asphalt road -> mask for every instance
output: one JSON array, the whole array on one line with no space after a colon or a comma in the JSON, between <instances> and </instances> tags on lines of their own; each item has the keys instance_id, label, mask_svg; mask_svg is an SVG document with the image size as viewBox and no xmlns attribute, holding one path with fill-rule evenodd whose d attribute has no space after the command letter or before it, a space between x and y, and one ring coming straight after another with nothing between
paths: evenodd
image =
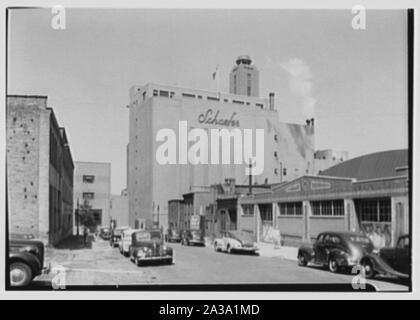
<instances>
[{"instance_id":1,"label":"asphalt road","mask_svg":"<svg viewBox=\"0 0 420 320\"><path fill-rule=\"evenodd\" d=\"M175 263L171 265L160 265L156 263L138 267L127 258L123 257L116 248L111 248L106 240L97 239L86 247L53 249L47 249L47 262L51 262L53 268L50 274L39 277L33 282L33 286L44 285L50 285L52 279L59 273L66 276L64 281L66 285L129 285L160 284L294 284L316 283L321 284L351 284L354 275L348 274L334 274L320 267L298 267L296 262L277 257L270 258L252 255L231 254L216 252L210 247L188 247L177 244L170 244L175 250ZM370 281L379 290L408 290L407 286L397 281L387 279Z\"/></svg>"}]
</instances>

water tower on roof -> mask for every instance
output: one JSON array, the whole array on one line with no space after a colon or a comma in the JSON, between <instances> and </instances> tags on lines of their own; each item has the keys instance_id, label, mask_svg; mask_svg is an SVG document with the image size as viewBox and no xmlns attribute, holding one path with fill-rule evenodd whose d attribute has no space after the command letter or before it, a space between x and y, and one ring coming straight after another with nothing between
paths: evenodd
<instances>
[{"instance_id":1,"label":"water tower on roof","mask_svg":"<svg viewBox=\"0 0 420 320\"><path fill-rule=\"evenodd\" d=\"M256 67L252 63L252 59L247 55L240 55L236 60L236 64L233 68L230 74L230 87L229 92L235 94L241 95L259 97L259 72Z\"/></svg>"}]
</instances>

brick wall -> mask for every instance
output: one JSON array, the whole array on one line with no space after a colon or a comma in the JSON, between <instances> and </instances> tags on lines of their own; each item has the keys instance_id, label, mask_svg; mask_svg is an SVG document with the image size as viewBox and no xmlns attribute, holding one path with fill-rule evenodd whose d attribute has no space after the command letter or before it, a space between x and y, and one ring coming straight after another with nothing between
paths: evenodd
<instances>
[{"instance_id":1,"label":"brick wall","mask_svg":"<svg viewBox=\"0 0 420 320\"><path fill-rule=\"evenodd\" d=\"M46 105L46 98L37 98L33 98L19 99L7 98L7 115L6 119L7 137L7 168L9 211L9 232L24 233L34 234L34 236L39 237L38 213L39 200L39 165L40 151L39 147L40 131L40 119L42 115L49 112L43 109Z\"/></svg>"}]
</instances>

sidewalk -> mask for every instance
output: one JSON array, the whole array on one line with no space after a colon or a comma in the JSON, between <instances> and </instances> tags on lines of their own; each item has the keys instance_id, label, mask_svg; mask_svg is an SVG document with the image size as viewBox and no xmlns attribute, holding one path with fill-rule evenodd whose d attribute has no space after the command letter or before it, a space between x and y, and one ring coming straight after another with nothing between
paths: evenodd
<instances>
[{"instance_id":1,"label":"sidewalk","mask_svg":"<svg viewBox=\"0 0 420 320\"><path fill-rule=\"evenodd\" d=\"M294 247L280 246L282 247L274 248L274 244L269 243L259 242L257 245L260 250L259 249L260 256L265 257L280 257L284 259L290 260L297 261L297 256L298 248Z\"/></svg>"}]
</instances>

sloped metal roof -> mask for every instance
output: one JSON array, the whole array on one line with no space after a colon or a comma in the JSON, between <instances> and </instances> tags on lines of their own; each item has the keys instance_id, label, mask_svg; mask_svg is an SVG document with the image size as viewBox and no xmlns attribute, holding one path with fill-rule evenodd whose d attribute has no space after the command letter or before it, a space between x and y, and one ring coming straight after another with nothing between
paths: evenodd
<instances>
[{"instance_id":1,"label":"sloped metal roof","mask_svg":"<svg viewBox=\"0 0 420 320\"><path fill-rule=\"evenodd\" d=\"M407 170L401 170L408 166L408 149L401 149L399 150L393 150L378 152L354 158L341 163L322 171L319 175L321 176L344 177L354 178L358 180L365 180L389 177L393 177L403 175L407 175Z\"/></svg>"}]
</instances>

